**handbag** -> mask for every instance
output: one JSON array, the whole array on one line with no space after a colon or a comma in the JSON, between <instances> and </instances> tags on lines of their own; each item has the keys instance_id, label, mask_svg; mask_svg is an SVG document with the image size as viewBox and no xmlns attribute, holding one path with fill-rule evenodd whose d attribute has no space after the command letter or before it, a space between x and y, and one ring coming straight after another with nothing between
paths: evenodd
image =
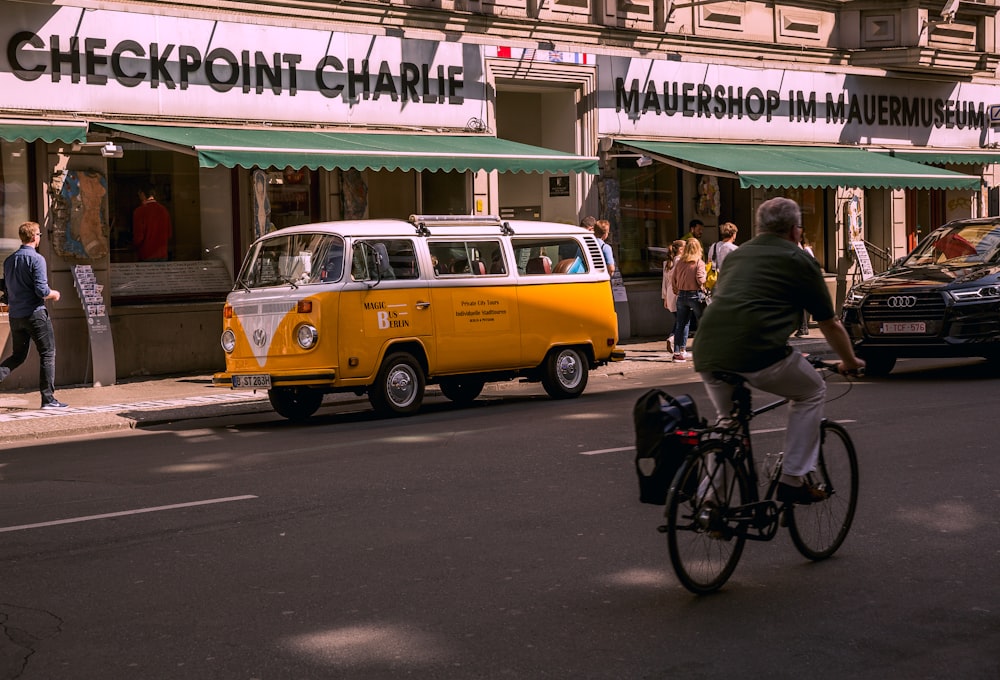
<instances>
[{"instance_id":1,"label":"handbag","mask_svg":"<svg viewBox=\"0 0 1000 680\"><path fill-rule=\"evenodd\" d=\"M719 272L717 266L714 261L714 257L717 245L718 244L713 244L709 251L709 260L706 266L706 280L704 286L706 290L710 291L713 289L717 282Z\"/></svg>"},{"instance_id":2,"label":"handbag","mask_svg":"<svg viewBox=\"0 0 1000 680\"><path fill-rule=\"evenodd\" d=\"M711 291L717 283L718 275L718 270L714 267L711 261L706 264L706 280L704 286L707 290Z\"/></svg>"}]
</instances>

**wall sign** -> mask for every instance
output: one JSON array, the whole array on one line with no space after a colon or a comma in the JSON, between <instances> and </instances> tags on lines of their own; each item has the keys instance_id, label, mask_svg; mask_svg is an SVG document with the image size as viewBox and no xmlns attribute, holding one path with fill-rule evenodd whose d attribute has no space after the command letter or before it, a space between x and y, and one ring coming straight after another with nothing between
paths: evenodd
<instances>
[{"instance_id":1,"label":"wall sign","mask_svg":"<svg viewBox=\"0 0 1000 680\"><path fill-rule=\"evenodd\" d=\"M471 118L486 118L482 47L462 43L357 34L16 2L1 0L0 91L16 92L19 108L84 111L204 117L206 110L245 120L283 120L294 106L294 119L336 124L424 125L463 128Z\"/></svg>"},{"instance_id":2,"label":"wall sign","mask_svg":"<svg viewBox=\"0 0 1000 680\"><path fill-rule=\"evenodd\" d=\"M932 145L979 148L989 127L987 102L995 100L995 86L948 80L937 81L785 69L770 69L689 62L597 56L601 134L662 136L672 126L682 125L683 133L672 132L671 136L841 144L910 144L913 139Z\"/></svg>"}]
</instances>

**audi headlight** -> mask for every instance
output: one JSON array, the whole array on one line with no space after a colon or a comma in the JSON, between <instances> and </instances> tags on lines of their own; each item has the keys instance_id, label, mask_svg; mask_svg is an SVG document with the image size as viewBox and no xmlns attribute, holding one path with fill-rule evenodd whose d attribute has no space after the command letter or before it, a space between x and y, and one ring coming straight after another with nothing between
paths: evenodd
<instances>
[{"instance_id":1,"label":"audi headlight","mask_svg":"<svg viewBox=\"0 0 1000 680\"><path fill-rule=\"evenodd\" d=\"M851 289L846 296L844 303L845 306L852 307L859 306L863 301L865 297L864 293L856 289Z\"/></svg>"},{"instance_id":2,"label":"audi headlight","mask_svg":"<svg viewBox=\"0 0 1000 680\"><path fill-rule=\"evenodd\" d=\"M296 339L298 344L304 349L311 349L316 343L318 339L318 332L316 328L310 324L306 323L303 323L296 328Z\"/></svg>"},{"instance_id":3,"label":"audi headlight","mask_svg":"<svg viewBox=\"0 0 1000 680\"><path fill-rule=\"evenodd\" d=\"M222 347L226 353L232 353L235 347L236 341L235 335L232 331L227 329L221 336L221 343Z\"/></svg>"},{"instance_id":4,"label":"audi headlight","mask_svg":"<svg viewBox=\"0 0 1000 680\"><path fill-rule=\"evenodd\" d=\"M955 302L981 301L988 301L1000 299L1000 286L994 285L967 289L955 290L949 291L949 294Z\"/></svg>"}]
</instances>

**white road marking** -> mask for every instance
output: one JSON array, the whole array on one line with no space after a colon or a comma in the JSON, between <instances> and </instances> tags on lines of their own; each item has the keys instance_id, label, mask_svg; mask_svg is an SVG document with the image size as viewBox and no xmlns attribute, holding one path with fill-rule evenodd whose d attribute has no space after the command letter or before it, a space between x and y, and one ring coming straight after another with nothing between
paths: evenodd
<instances>
[{"instance_id":1,"label":"white road marking","mask_svg":"<svg viewBox=\"0 0 1000 680\"><path fill-rule=\"evenodd\" d=\"M597 455L607 453L611 453L627 451L634 451L634 446L630 446L628 447L624 447L608 449L599 450L585 451L580 452L580 455Z\"/></svg>"},{"instance_id":2,"label":"white road marking","mask_svg":"<svg viewBox=\"0 0 1000 680\"><path fill-rule=\"evenodd\" d=\"M38 523L6 527L0 527L0 533L24 530L81 522L154 512L206 505L259 498L255 495L244 495L240 496L213 499L153 507L103 514L77 517Z\"/></svg>"}]
</instances>

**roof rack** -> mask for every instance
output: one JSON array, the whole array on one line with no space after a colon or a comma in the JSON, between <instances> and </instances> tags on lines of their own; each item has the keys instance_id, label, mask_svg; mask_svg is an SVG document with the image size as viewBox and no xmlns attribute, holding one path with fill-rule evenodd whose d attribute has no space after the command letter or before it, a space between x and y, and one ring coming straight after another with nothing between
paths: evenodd
<instances>
[{"instance_id":1,"label":"roof rack","mask_svg":"<svg viewBox=\"0 0 1000 680\"><path fill-rule=\"evenodd\" d=\"M514 233L509 223L496 216L456 215L411 215L408 221L415 226L417 234L421 236L430 236L429 227L487 227L492 226L499 227L501 234L509 235Z\"/></svg>"}]
</instances>

